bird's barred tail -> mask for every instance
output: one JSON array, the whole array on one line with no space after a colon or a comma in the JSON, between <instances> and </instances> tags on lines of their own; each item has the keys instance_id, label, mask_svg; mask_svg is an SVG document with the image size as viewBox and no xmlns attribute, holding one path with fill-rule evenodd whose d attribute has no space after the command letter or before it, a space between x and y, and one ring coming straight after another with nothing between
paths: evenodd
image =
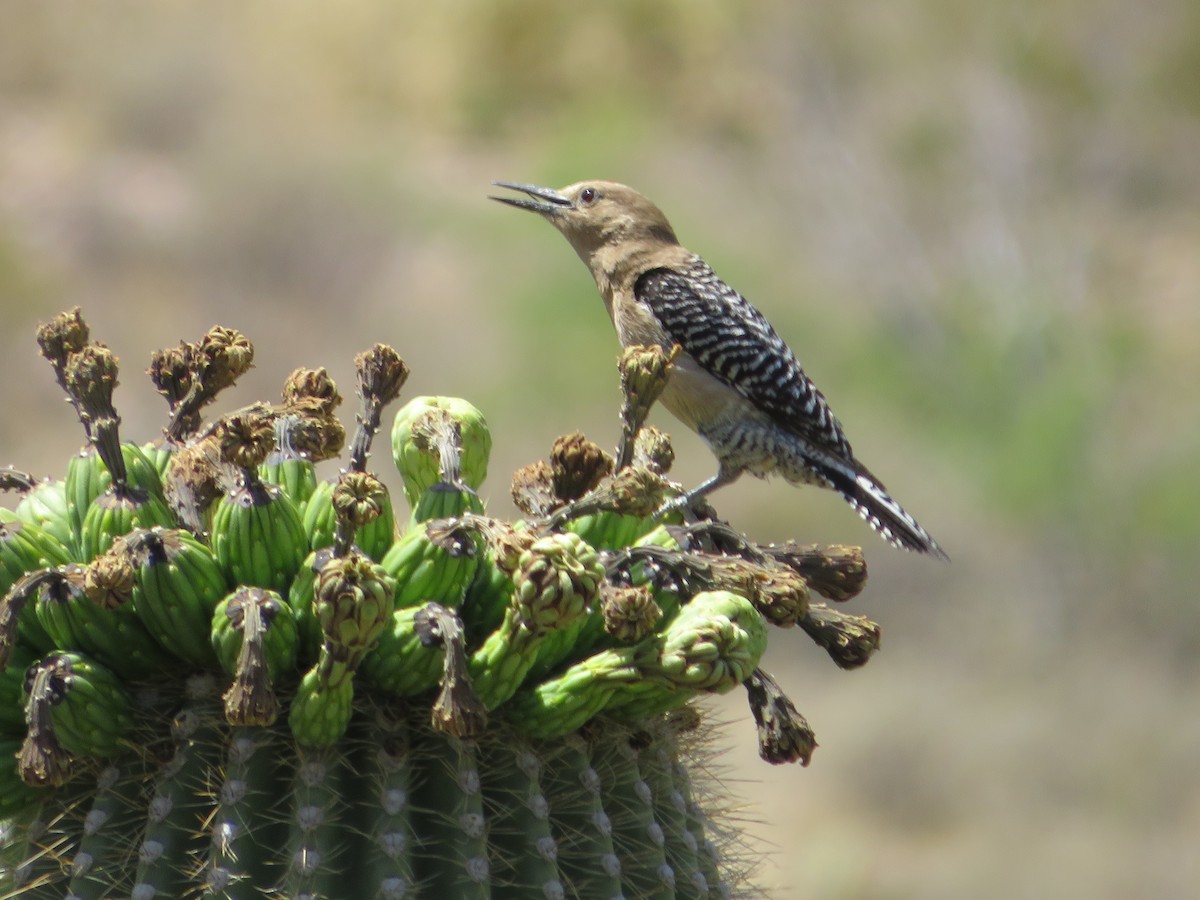
<instances>
[{"instance_id":1,"label":"bird's barred tail","mask_svg":"<svg viewBox=\"0 0 1200 900\"><path fill-rule=\"evenodd\" d=\"M864 468L854 474L830 467L826 472L833 486L872 528L894 546L948 560L948 556L926 530L888 494L881 483Z\"/></svg>"}]
</instances>

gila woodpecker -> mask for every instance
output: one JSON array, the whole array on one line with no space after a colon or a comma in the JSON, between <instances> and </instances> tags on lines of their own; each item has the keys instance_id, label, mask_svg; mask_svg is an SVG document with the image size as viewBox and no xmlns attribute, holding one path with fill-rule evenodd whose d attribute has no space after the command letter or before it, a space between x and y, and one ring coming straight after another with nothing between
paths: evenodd
<instances>
[{"instance_id":1,"label":"gila woodpecker","mask_svg":"<svg viewBox=\"0 0 1200 900\"><path fill-rule=\"evenodd\" d=\"M622 345L681 346L681 350L661 399L666 408L701 437L717 456L718 474L675 501L681 506L737 479L745 471L761 478L776 472L792 484L809 483L836 490L883 538L895 546L944 558L944 552L922 526L888 495L882 483L855 457L842 427L790 348L756 308L715 274L702 258L681 246L665 216L652 202L628 186L604 181L585 181L557 190L526 184L494 181L494 185L521 192L527 197L491 197L509 205L539 213L564 235L592 274Z\"/></svg>"}]
</instances>

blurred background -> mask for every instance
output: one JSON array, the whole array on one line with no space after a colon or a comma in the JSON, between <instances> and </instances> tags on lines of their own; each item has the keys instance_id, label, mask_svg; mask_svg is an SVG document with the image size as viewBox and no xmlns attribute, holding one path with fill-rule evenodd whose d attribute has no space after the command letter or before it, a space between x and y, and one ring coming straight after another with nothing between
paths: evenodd
<instances>
[{"instance_id":1,"label":"blurred background","mask_svg":"<svg viewBox=\"0 0 1200 900\"><path fill-rule=\"evenodd\" d=\"M0 462L59 476L82 434L33 341L35 324L74 304L125 362L118 398L128 438L155 438L166 410L141 373L153 348L199 337L214 322L242 329L257 345L256 367L222 407L274 396L293 367L325 365L349 393L353 354L378 340L394 344L414 370L406 393L462 394L486 411L495 436L489 509L509 514L508 476L573 428L611 446L617 438L616 342L585 268L545 222L485 200L492 178L560 185L589 177L625 181L648 193L670 216L679 235L770 317L830 399L861 456L954 558L945 566L888 549L832 494L746 480L715 495L716 508L755 538L862 542L873 577L849 609L882 622L885 648L864 670L842 673L798 631L774 635L768 664L808 718L822 744L808 770L761 764L742 697L723 700L720 769L757 853L759 884L778 898L1191 897L1200 876L1199 554L1200 460L1200 5L1186 1L1047 0L996 5L923 0L839 4L696 0L570 4L545 1L32 4L4 1L0 46ZM676 436L677 478L693 486L713 471L710 454L659 412L654 418Z\"/></svg>"}]
</instances>

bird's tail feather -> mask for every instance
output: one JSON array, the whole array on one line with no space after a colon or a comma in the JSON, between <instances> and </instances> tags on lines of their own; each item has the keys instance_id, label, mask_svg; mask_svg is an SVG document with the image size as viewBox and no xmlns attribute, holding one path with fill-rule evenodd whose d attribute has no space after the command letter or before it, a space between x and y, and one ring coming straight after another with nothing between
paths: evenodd
<instances>
[{"instance_id":1,"label":"bird's tail feather","mask_svg":"<svg viewBox=\"0 0 1200 900\"><path fill-rule=\"evenodd\" d=\"M924 528L889 495L884 487L865 467L853 473L831 466L825 473L832 485L873 529L894 546L948 560L948 556Z\"/></svg>"}]
</instances>

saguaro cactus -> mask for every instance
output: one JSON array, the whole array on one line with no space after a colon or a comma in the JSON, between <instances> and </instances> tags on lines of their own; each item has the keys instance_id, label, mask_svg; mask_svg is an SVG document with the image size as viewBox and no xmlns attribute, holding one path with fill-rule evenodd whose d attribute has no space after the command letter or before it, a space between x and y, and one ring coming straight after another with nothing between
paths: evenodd
<instances>
[{"instance_id":1,"label":"saguaro cactus","mask_svg":"<svg viewBox=\"0 0 1200 900\"><path fill-rule=\"evenodd\" d=\"M153 357L149 371L171 412L163 439L143 446L120 442L112 399L118 358L91 338L77 309L40 328L39 343L81 418L90 448L68 461L63 482L43 483L10 469L0 473L0 486L25 496L0 516L0 895L28 897L566 898L719 898L745 888L746 867L721 852L732 825L711 818L708 785L690 766L705 719L693 699L745 687L767 761L807 763L815 744L806 723L759 663L772 627L798 624L843 667L862 665L878 645L878 626L812 598L846 599L862 589L866 569L856 548L755 544L704 509L659 519L658 509L679 490L668 479L670 439L641 423L672 362L671 355L638 347L622 363L627 396L615 458L578 433L559 439L548 458L516 473L512 493L525 518L511 522L489 517L479 494L492 440L482 413L464 400L421 396L399 410L390 436L411 511L397 518L388 491L365 467L384 407L398 396L408 371L393 349L378 345L357 358L360 410L346 468L336 483L318 484L313 464L339 454L346 435L333 413L341 398L325 370L297 370L279 404L257 403L205 424L201 410L250 366L254 350L243 336L225 327Z\"/></svg>"}]
</instances>

